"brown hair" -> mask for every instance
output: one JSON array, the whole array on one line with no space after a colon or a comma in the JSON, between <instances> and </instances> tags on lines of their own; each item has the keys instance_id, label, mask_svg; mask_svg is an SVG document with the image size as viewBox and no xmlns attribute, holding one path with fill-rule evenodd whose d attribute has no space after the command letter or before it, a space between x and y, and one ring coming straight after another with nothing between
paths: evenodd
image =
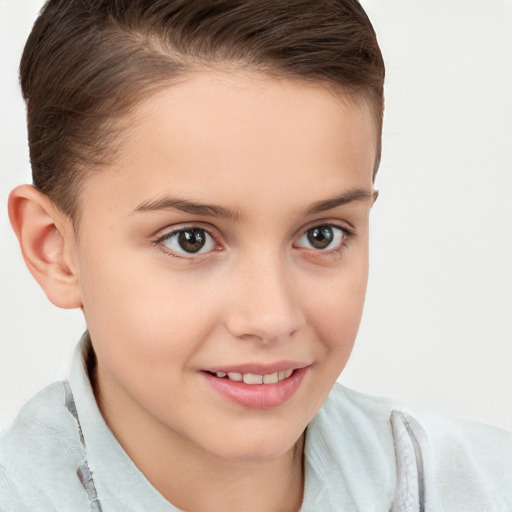
<instances>
[{"instance_id":1,"label":"brown hair","mask_svg":"<svg viewBox=\"0 0 512 512\"><path fill-rule=\"evenodd\" d=\"M25 46L20 66L20 79L27 110L29 146L34 185L48 196L65 213L76 221L80 185L87 172L108 164L115 152L116 122L144 97L192 70L225 63L275 76L323 83L363 97L372 108L378 129L378 148L374 174L379 166L383 105L384 64L372 25L357 0L49 0L42 9Z\"/></svg>"}]
</instances>

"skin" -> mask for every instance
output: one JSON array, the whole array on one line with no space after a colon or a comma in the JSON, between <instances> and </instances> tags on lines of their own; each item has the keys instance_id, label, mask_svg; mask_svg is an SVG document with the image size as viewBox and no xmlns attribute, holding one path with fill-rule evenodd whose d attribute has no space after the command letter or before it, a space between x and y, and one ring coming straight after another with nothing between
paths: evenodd
<instances>
[{"instance_id":1,"label":"skin","mask_svg":"<svg viewBox=\"0 0 512 512\"><path fill-rule=\"evenodd\" d=\"M369 108L362 100L337 95L321 86L233 72L201 72L178 84L161 90L136 108L114 165L106 171L92 173L81 192L80 232L76 237L71 224L44 196L27 186L16 188L10 199L11 219L28 265L52 301L62 307L82 307L98 361L95 377L95 395L106 421L130 457L160 493L181 509L193 511L296 511L301 505L303 490L302 450L305 428L317 412L349 358L360 321L366 287L368 267L368 217L374 198L372 179L377 133ZM268 409L251 409L233 403L204 383L200 370L252 362L265 363L283 360L301 361L309 367L296 393L285 404ZM191 226L211 232L212 240L205 252L190 255L162 236ZM305 235L311 227L331 225L341 241L321 250L312 246ZM163 203L168 198L217 206L217 210L187 212ZM345 197L345 204L325 204L329 199Z\"/></svg>"}]
</instances>

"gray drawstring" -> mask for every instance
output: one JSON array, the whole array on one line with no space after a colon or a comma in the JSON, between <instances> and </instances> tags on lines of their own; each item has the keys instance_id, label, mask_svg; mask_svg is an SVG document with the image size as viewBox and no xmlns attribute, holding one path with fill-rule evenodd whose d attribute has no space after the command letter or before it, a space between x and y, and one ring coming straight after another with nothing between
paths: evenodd
<instances>
[{"instance_id":1,"label":"gray drawstring","mask_svg":"<svg viewBox=\"0 0 512 512\"><path fill-rule=\"evenodd\" d=\"M440 507L434 485L433 471L429 444L427 436L423 428L413 417L406 413L398 411L392 411L390 419L394 441L397 473L397 481L395 495L390 512L440 512Z\"/></svg>"},{"instance_id":2,"label":"gray drawstring","mask_svg":"<svg viewBox=\"0 0 512 512\"><path fill-rule=\"evenodd\" d=\"M72 392L68 381L64 381L65 397L65 404L68 410L73 416L77 423L79 437L84 453L84 459L77 471L77 475L88 496L90 503L90 508L91 512L102 512L102 510L95 486L92 473L89 467L85 454L86 450L85 443Z\"/></svg>"}]
</instances>

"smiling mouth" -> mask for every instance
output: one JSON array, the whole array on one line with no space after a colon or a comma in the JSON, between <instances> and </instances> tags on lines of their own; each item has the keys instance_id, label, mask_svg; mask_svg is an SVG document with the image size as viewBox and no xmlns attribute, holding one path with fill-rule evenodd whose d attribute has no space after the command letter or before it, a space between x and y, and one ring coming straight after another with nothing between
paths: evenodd
<instances>
[{"instance_id":1,"label":"smiling mouth","mask_svg":"<svg viewBox=\"0 0 512 512\"><path fill-rule=\"evenodd\" d=\"M223 379L227 379L236 382L242 382L249 385L275 384L289 378L296 370L290 369L282 371L276 372L269 374L262 375L251 373L225 372L221 371L215 372L206 372L211 375Z\"/></svg>"},{"instance_id":2,"label":"smiling mouth","mask_svg":"<svg viewBox=\"0 0 512 512\"><path fill-rule=\"evenodd\" d=\"M200 372L204 380L218 393L237 405L250 409L269 409L283 405L296 393L311 365L295 364L287 364L279 363L274 365L243 365L239 367L225 368L225 371L214 368Z\"/></svg>"}]
</instances>

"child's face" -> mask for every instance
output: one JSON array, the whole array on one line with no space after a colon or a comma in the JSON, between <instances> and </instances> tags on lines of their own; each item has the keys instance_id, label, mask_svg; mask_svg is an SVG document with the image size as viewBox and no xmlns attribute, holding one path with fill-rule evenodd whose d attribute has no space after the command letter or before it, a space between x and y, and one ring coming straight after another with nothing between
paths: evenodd
<instances>
[{"instance_id":1,"label":"child's face","mask_svg":"<svg viewBox=\"0 0 512 512\"><path fill-rule=\"evenodd\" d=\"M322 87L241 74L203 73L165 89L138 107L113 168L88 177L81 195L81 225L75 260L86 319L98 359L97 390L100 405L109 425L121 440L134 436L164 439L230 459L274 458L291 449L321 405L349 357L359 325L366 287L368 262L368 219L373 197L372 176L376 147L375 125L366 103L339 99ZM271 383L288 370L295 370L291 377L277 383L253 386L212 375L218 371L264 374Z\"/></svg>"}]
</instances>

